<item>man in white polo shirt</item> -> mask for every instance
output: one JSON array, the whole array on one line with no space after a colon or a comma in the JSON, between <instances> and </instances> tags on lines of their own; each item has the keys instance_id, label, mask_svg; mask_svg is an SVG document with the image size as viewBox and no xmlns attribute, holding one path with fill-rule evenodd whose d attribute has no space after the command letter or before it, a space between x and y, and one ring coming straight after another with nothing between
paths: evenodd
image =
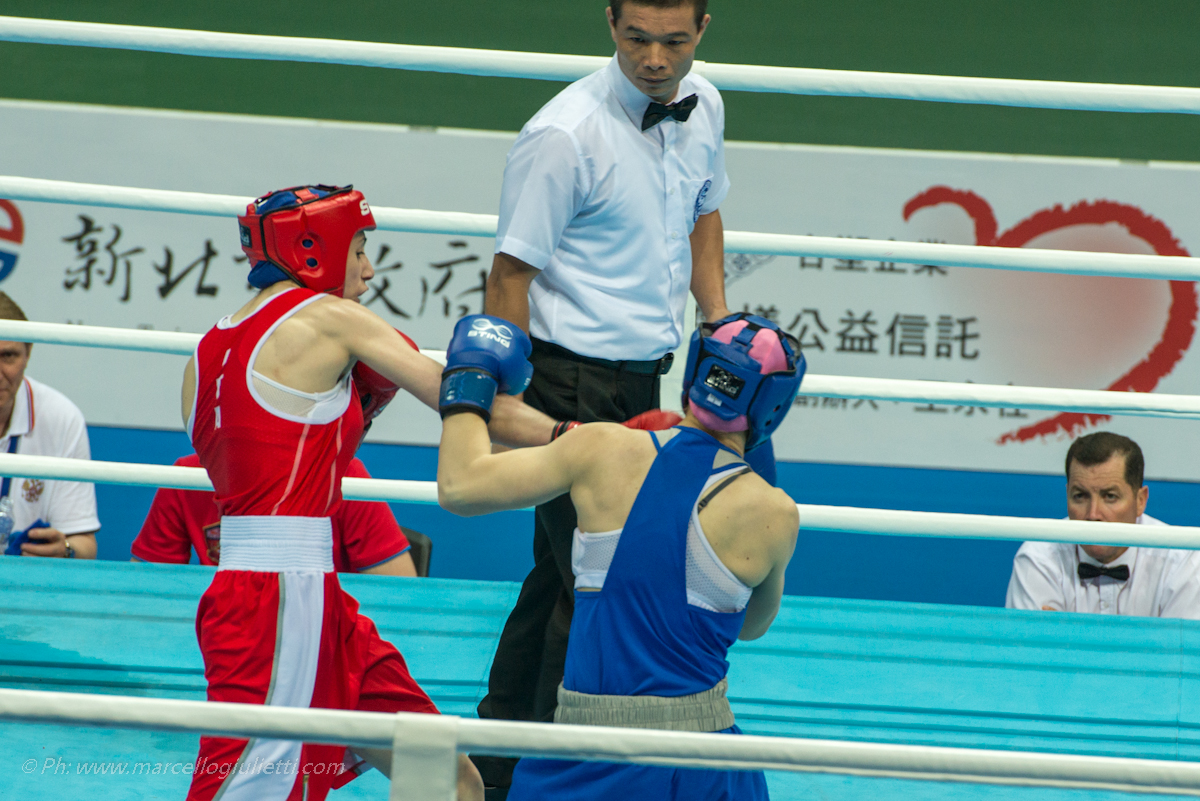
<instances>
[{"instance_id":1,"label":"man in white polo shirt","mask_svg":"<svg viewBox=\"0 0 1200 801\"><path fill-rule=\"evenodd\" d=\"M0 341L0 452L90 459L90 447L83 415L73 403L58 391L24 375L33 346L29 343ZM10 544L22 539L19 555L28 556L95 559L97 547L95 533L99 527L94 486L89 483L9 477L0 480L0 495L7 494L13 501L14 524ZM0 291L0 319L26 320L24 313L6 294Z\"/></svg>"},{"instance_id":2,"label":"man in white polo shirt","mask_svg":"<svg viewBox=\"0 0 1200 801\"><path fill-rule=\"evenodd\" d=\"M1007 608L1156 617L1200 619L1200 551L1147 547L1130 547L1037 542L1025 542L1016 555L1006 601ZM1153 525L1167 525L1145 513L1149 490L1144 484L1144 459L1141 449L1132 439L1109 432L1099 432L1079 438L1069 448L1066 460L1068 510L1070 519Z\"/></svg>"},{"instance_id":3,"label":"man in white polo shirt","mask_svg":"<svg viewBox=\"0 0 1200 801\"><path fill-rule=\"evenodd\" d=\"M622 422L659 406L659 378L670 366L669 356L681 343L689 289L708 321L725 317L723 229L718 209L729 189L723 153L724 111L721 96L708 80L688 73L709 18L705 0L612 0L606 14L617 53L608 66L566 88L527 122L507 158L494 261L487 285L485 310L525 328L533 337L534 378L523 399L531 406L561 420ZM534 548L535 561L501 639L479 716L523 720L552 720L573 607L571 553L575 511L567 495L537 509ZM505 787L514 760L479 759L486 784Z\"/></svg>"}]
</instances>

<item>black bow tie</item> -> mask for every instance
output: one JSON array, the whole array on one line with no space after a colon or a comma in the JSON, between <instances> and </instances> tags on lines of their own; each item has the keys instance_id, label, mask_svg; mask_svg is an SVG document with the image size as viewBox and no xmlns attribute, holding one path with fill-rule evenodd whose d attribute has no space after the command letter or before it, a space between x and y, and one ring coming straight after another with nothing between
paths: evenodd
<instances>
[{"instance_id":1,"label":"black bow tie","mask_svg":"<svg viewBox=\"0 0 1200 801\"><path fill-rule=\"evenodd\" d=\"M1106 567L1080 562L1078 566L1078 575L1081 580L1096 578L1103 575L1122 582L1128 580L1130 573L1128 565L1121 565L1113 567Z\"/></svg>"},{"instance_id":2,"label":"black bow tie","mask_svg":"<svg viewBox=\"0 0 1200 801\"><path fill-rule=\"evenodd\" d=\"M669 117L684 123L698 104L698 97L695 93L677 102L667 105L655 102L651 102L644 115L641 127L642 132L648 130Z\"/></svg>"}]
</instances>

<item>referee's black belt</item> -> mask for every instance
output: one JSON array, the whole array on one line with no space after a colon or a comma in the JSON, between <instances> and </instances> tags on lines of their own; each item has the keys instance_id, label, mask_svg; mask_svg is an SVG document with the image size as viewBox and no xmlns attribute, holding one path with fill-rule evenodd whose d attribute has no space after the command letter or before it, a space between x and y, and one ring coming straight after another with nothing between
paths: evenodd
<instances>
[{"instance_id":1,"label":"referee's black belt","mask_svg":"<svg viewBox=\"0 0 1200 801\"><path fill-rule=\"evenodd\" d=\"M533 338L532 342L534 354L542 355L605 368L613 371L652 376L665 375L670 371L674 356L671 352L658 360L643 361L631 360L617 361L585 356L576 353L558 345Z\"/></svg>"}]
</instances>

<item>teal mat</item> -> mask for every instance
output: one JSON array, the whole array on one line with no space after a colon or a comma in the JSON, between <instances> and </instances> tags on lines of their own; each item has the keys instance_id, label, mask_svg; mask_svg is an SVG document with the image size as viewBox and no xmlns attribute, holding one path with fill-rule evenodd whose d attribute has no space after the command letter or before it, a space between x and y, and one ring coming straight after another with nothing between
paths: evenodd
<instances>
[{"instance_id":1,"label":"teal mat","mask_svg":"<svg viewBox=\"0 0 1200 801\"><path fill-rule=\"evenodd\" d=\"M739 644L731 654L730 693L739 722L746 733L1171 759L1200 759L1200 623L1182 621L1014 612L991 609L788 597L770 634L756 642ZM1 558L0 563L0 687L195 699L204 698L204 679L193 627L195 606L213 571L202 567ZM402 650L413 673L444 712L470 716L484 691L490 658L519 587L511 583L345 576L344 583L386 637ZM0 724L0 797L27 799L181 799L189 782L183 768L195 757L196 736L23 724ZM1129 798L1117 793L1027 789L806 774L769 774L775 799L954 798L1059 800ZM330 796L336 799L387 798L387 780L372 772Z\"/></svg>"}]
</instances>

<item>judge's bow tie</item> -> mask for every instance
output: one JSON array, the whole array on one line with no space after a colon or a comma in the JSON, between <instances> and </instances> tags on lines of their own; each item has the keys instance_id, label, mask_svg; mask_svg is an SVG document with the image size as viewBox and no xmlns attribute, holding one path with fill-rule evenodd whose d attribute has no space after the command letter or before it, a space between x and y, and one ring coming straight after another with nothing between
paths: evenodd
<instances>
[{"instance_id":1,"label":"judge's bow tie","mask_svg":"<svg viewBox=\"0 0 1200 801\"><path fill-rule=\"evenodd\" d=\"M1117 581L1127 581L1130 575L1129 567L1126 565L1122 565L1111 567L1098 566L1093 564L1080 562L1078 566L1078 575L1081 580L1096 578L1100 576L1107 576Z\"/></svg>"},{"instance_id":2,"label":"judge's bow tie","mask_svg":"<svg viewBox=\"0 0 1200 801\"><path fill-rule=\"evenodd\" d=\"M685 122L698 104L698 97L695 93L677 102L667 105L656 102L651 102L644 115L641 127L642 132L648 130L662 121L670 117L680 122Z\"/></svg>"}]
</instances>

